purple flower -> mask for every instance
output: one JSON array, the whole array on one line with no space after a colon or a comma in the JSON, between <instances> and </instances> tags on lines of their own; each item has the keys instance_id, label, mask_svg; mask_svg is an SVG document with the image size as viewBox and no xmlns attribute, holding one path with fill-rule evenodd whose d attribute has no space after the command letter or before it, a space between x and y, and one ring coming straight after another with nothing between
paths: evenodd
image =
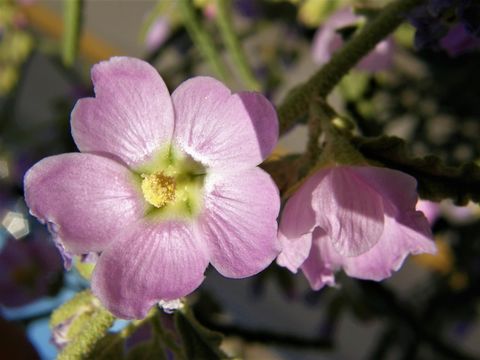
<instances>
[{"instance_id":1,"label":"purple flower","mask_svg":"<svg viewBox=\"0 0 480 360\"><path fill-rule=\"evenodd\" d=\"M157 71L146 62L134 58L117 57L93 66L92 75L96 97L78 100L71 117L72 135L81 153L62 154L44 159L31 168L25 178L25 197L31 212L43 222L56 223L56 235L68 253L79 255L91 252L101 253L92 276L92 290L112 313L123 318L140 318L145 316L151 306L161 300L173 300L189 294L202 283L206 267L210 262L224 277L239 278L254 275L265 268L279 252L276 218L279 210L278 190L269 175L257 167L274 148L278 135L278 124L274 107L261 94L246 92L234 94L220 82L208 77L196 77L182 83L171 96Z\"/></svg>"},{"instance_id":2,"label":"purple flower","mask_svg":"<svg viewBox=\"0 0 480 360\"><path fill-rule=\"evenodd\" d=\"M338 30L354 25L360 21L362 17L354 14L351 8L347 8L336 12L330 16L328 20L318 29L314 37L312 48L312 55L315 63L321 65L329 61L335 51L343 46L344 40ZM391 37L377 44L374 50L362 59L357 66L357 68L365 71L374 72L388 69L392 65L393 57L393 42Z\"/></svg>"},{"instance_id":3,"label":"purple flower","mask_svg":"<svg viewBox=\"0 0 480 360\"><path fill-rule=\"evenodd\" d=\"M416 29L415 38L415 47L418 49L430 48L435 49L442 47L448 52L450 56L457 56L469 50L476 48L480 45L480 5L478 1L464 0L430 0L428 3L417 7L409 14L409 20Z\"/></svg>"},{"instance_id":4,"label":"purple flower","mask_svg":"<svg viewBox=\"0 0 480 360\"><path fill-rule=\"evenodd\" d=\"M435 249L429 225L423 214L414 210L417 200L416 183L415 179L401 172L384 168L352 166L336 166L319 171L305 182L301 188L288 200L281 219L279 237L284 249L277 259L278 264L286 267L294 272L301 268L313 289L317 290L326 285L335 285L334 273L341 268L351 277L378 281L390 277L392 270L398 270L409 253L434 253Z\"/></svg>"},{"instance_id":5,"label":"purple flower","mask_svg":"<svg viewBox=\"0 0 480 360\"><path fill-rule=\"evenodd\" d=\"M480 39L474 36L466 30L464 24L458 24L448 30L450 31L440 40L440 46L447 51L450 56L455 57L467 52L471 50L479 47L480 43Z\"/></svg>"},{"instance_id":6,"label":"purple flower","mask_svg":"<svg viewBox=\"0 0 480 360\"><path fill-rule=\"evenodd\" d=\"M9 307L15 307L22 306L49 294L60 278L63 270L61 260L55 246L51 243L42 238L27 239L17 240L9 239L6 244L0 252L0 303Z\"/></svg>"}]
</instances>

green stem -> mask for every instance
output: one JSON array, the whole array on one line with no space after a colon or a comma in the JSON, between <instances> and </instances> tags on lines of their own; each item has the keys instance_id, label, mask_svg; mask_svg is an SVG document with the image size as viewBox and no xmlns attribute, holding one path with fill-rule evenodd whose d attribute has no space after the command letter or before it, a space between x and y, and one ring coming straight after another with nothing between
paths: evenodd
<instances>
[{"instance_id":1,"label":"green stem","mask_svg":"<svg viewBox=\"0 0 480 360\"><path fill-rule=\"evenodd\" d=\"M64 5L64 30L62 44L62 57L63 61L66 66L71 66L73 65L78 52L80 35L82 8L82 0L65 0Z\"/></svg>"},{"instance_id":2,"label":"green stem","mask_svg":"<svg viewBox=\"0 0 480 360\"><path fill-rule=\"evenodd\" d=\"M227 73L216 49L212 39L199 22L195 12L195 9L191 0L179 0L178 3L183 16L184 24L192 40L204 57L207 59L216 75L220 77L224 82L227 78Z\"/></svg>"},{"instance_id":3,"label":"green stem","mask_svg":"<svg viewBox=\"0 0 480 360\"><path fill-rule=\"evenodd\" d=\"M426 0L396 0L388 5L370 22L339 51L333 56L331 60L311 77L308 81L293 88L287 95L282 104L278 107L278 111L280 122L280 134L284 134L294 126L299 118L305 116L308 110L310 99L314 96L319 96L325 98L351 69L383 39L397 28L403 21L406 14L414 7Z\"/></svg>"},{"instance_id":4,"label":"green stem","mask_svg":"<svg viewBox=\"0 0 480 360\"><path fill-rule=\"evenodd\" d=\"M255 77L253 72L249 65L245 54L238 38L235 33L233 25L233 20L231 14L231 8L232 2L229 0L216 0L217 12L216 20L222 37L228 51L231 55L240 76L241 76L244 83L250 90L257 91L261 91L261 86Z\"/></svg>"}]
</instances>

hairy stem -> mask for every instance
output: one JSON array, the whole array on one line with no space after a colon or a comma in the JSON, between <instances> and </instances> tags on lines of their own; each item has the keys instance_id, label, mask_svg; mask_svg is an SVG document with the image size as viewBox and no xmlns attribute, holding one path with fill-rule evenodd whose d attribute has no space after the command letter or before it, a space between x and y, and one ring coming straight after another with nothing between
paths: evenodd
<instances>
[{"instance_id":1,"label":"hairy stem","mask_svg":"<svg viewBox=\"0 0 480 360\"><path fill-rule=\"evenodd\" d=\"M294 126L300 117L305 116L309 108L308 104L313 96L326 97L350 70L383 39L396 29L403 21L406 14L414 7L426 0L396 0L388 5L370 22L339 51L335 54L329 62L318 71L306 82L297 86L290 91L282 103L278 108L278 112L280 121L280 134L284 134Z\"/></svg>"}]
</instances>

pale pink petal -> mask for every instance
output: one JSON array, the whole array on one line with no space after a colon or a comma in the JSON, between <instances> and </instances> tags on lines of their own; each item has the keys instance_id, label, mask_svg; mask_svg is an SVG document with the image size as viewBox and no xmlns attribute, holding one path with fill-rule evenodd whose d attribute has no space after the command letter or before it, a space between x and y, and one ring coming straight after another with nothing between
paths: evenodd
<instances>
[{"instance_id":1,"label":"pale pink petal","mask_svg":"<svg viewBox=\"0 0 480 360\"><path fill-rule=\"evenodd\" d=\"M312 204L312 196L313 192L328 173L328 171L319 171L307 179L293 195L288 200L282 212L280 224L280 230L284 236L290 239L299 237L312 231L315 225L316 219L315 213Z\"/></svg>"},{"instance_id":2,"label":"pale pink petal","mask_svg":"<svg viewBox=\"0 0 480 360\"><path fill-rule=\"evenodd\" d=\"M312 204L317 216L318 225L324 230L332 240L334 248L341 254L347 256L356 256L365 252L377 243L383 231L384 210L383 201L379 194L365 182L348 166L338 166L327 170L321 170L327 173L313 194Z\"/></svg>"},{"instance_id":3,"label":"pale pink petal","mask_svg":"<svg viewBox=\"0 0 480 360\"><path fill-rule=\"evenodd\" d=\"M55 231L66 251L77 254L102 251L107 245L116 240L116 236L133 222L144 214L145 208L144 201L135 184L133 176L127 168L112 160L92 154L71 153L46 158L39 162L28 171L25 177L25 198L32 214L41 221L50 225Z\"/></svg>"},{"instance_id":4,"label":"pale pink petal","mask_svg":"<svg viewBox=\"0 0 480 360\"><path fill-rule=\"evenodd\" d=\"M282 266L287 268L295 274L305 261L309 255L312 244L312 234L310 233L305 234L297 238L290 239L284 236L280 230L278 237L282 250L278 256L276 261L278 265Z\"/></svg>"},{"instance_id":5,"label":"pale pink petal","mask_svg":"<svg viewBox=\"0 0 480 360\"><path fill-rule=\"evenodd\" d=\"M277 263L281 266L287 267L291 272L296 272L305 260L310 252L312 240L312 232L315 225L315 214L312 205L312 193L328 172L320 171L307 179L295 193L288 200L282 212L278 236L282 249L282 251L277 258Z\"/></svg>"},{"instance_id":6,"label":"pale pink petal","mask_svg":"<svg viewBox=\"0 0 480 360\"><path fill-rule=\"evenodd\" d=\"M417 210L422 212L425 216L427 219L430 225L433 225L439 217L440 215L440 205L439 203L426 200L418 200L416 207Z\"/></svg>"},{"instance_id":7,"label":"pale pink petal","mask_svg":"<svg viewBox=\"0 0 480 360\"><path fill-rule=\"evenodd\" d=\"M393 211L388 215L395 217L399 213L406 211L413 211L418 200L417 187L417 182L415 178L403 172L387 168L365 166L359 167L350 167L351 171L363 179L363 181L378 192L389 205L385 210Z\"/></svg>"},{"instance_id":8,"label":"pale pink petal","mask_svg":"<svg viewBox=\"0 0 480 360\"><path fill-rule=\"evenodd\" d=\"M362 19L362 16L355 15L351 8L346 8L335 13L318 29L314 37L312 45L312 55L313 59L316 64L322 65L329 61L333 54L343 46L344 41L338 30L355 24ZM365 71L374 72L388 69L393 64L394 44L393 39L389 38L377 44L375 48L358 63L357 68Z\"/></svg>"},{"instance_id":9,"label":"pale pink petal","mask_svg":"<svg viewBox=\"0 0 480 360\"><path fill-rule=\"evenodd\" d=\"M391 276L392 271L397 271L401 266L406 258L409 254L432 253L436 253L436 248L432 238L430 227L426 219L421 212L412 212L409 214L404 214L401 224L391 217L386 216L384 233L377 245L365 253L357 257L344 257L342 261L344 270L350 276L358 278L379 281Z\"/></svg>"},{"instance_id":10,"label":"pale pink petal","mask_svg":"<svg viewBox=\"0 0 480 360\"><path fill-rule=\"evenodd\" d=\"M142 60L124 57L115 57L109 60L101 62L92 68L92 78L95 89L96 98L85 98L78 101L71 116L72 135L79 149L84 152L102 153L107 156L120 159L127 164L134 167L149 159L155 151L168 145L171 140L174 124L173 108L168 90L156 69Z\"/></svg>"},{"instance_id":11,"label":"pale pink petal","mask_svg":"<svg viewBox=\"0 0 480 360\"><path fill-rule=\"evenodd\" d=\"M316 228L312 234L313 238L311 249L307 259L302 266L302 270L313 290L318 290L326 285L331 286L335 286L335 280L334 273L340 268L340 260L341 258L332 247L331 239L327 236L326 232L319 228Z\"/></svg>"},{"instance_id":12,"label":"pale pink petal","mask_svg":"<svg viewBox=\"0 0 480 360\"><path fill-rule=\"evenodd\" d=\"M204 272L208 264L207 248L191 224L173 221L164 222L148 221L140 221L119 237L115 243L101 254L94 271L92 281L92 291L113 314L119 317L127 319L136 318L144 318L151 307L160 300L172 300L187 295L196 289L204 279Z\"/></svg>"},{"instance_id":13,"label":"pale pink petal","mask_svg":"<svg viewBox=\"0 0 480 360\"><path fill-rule=\"evenodd\" d=\"M177 88L172 95L176 118L174 138L177 144L195 159L210 167L218 169L231 169L233 163L236 170L245 169L257 165L263 161L273 149L277 141L278 135L278 122L275 110L270 102L261 94L244 92L232 95L229 89L217 80L207 77L197 77L186 81Z\"/></svg>"},{"instance_id":14,"label":"pale pink petal","mask_svg":"<svg viewBox=\"0 0 480 360\"><path fill-rule=\"evenodd\" d=\"M343 40L340 34L336 32L337 30L355 23L360 17L354 14L351 8L347 8L336 12L319 28L315 34L312 45L312 55L315 63L321 65L329 61L335 51L337 51L343 44Z\"/></svg>"},{"instance_id":15,"label":"pale pink petal","mask_svg":"<svg viewBox=\"0 0 480 360\"><path fill-rule=\"evenodd\" d=\"M322 25L322 26L331 28L336 29L340 29L344 27L349 26L355 23L361 19L361 16L355 14L351 7L347 7L337 11L330 16Z\"/></svg>"},{"instance_id":16,"label":"pale pink petal","mask_svg":"<svg viewBox=\"0 0 480 360\"><path fill-rule=\"evenodd\" d=\"M150 27L146 35L145 40L145 44L148 51L154 51L158 49L167 39L171 32L171 26L170 22L168 18L160 15Z\"/></svg>"},{"instance_id":17,"label":"pale pink petal","mask_svg":"<svg viewBox=\"0 0 480 360\"><path fill-rule=\"evenodd\" d=\"M358 63L357 68L365 71L372 72L387 70L391 67L393 63L394 49L394 43L392 38L387 38L387 39L378 43L374 49Z\"/></svg>"},{"instance_id":18,"label":"pale pink petal","mask_svg":"<svg viewBox=\"0 0 480 360\"><path fill-rule=\"evenodd\" d=\"M236 173L220 174L214 174L206 180L206 191L203 212L199 220L201 230L207 240L210 251L211 263L222 275L233 278L240 278L250 276L259 272L269 265L279 252L279 244L277 238L277 219L280 203L278 190L269 175L259 168L255 168Z\"/></svg>"}]
</instances>

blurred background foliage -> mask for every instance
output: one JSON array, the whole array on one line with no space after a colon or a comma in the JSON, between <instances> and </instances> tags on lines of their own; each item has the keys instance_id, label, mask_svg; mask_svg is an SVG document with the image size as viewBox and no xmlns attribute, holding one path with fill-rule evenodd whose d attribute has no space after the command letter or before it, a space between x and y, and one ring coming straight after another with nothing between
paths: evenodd
<instances>
[{"instance_id":1,"label":"blurred background foliage","mask_svg":"<svg viewBox=\"0 0 480 360\"><path fill-rule=\"evenodd\" d=\"M320 0L144 1L28 1L0 0L0 344L6 359L53 359L63 343L75 339L76 333L62 333L62 324L75 322L80 330L92 314L102 314L96 303L88 303L85 314L63 315L48 326L50 312L88 286L89 263L76 258L74 269L65 273L59 254L44 227L28 214L23 197L22 181L25 170L45 156L76 150L70 135L69 114L78 98L93 95L88 72L92 64L115 55L139 56L155 65L171 90L193 75L209 74L221 79L235 90L246 89L262 91L277 105L289 89L310 77L319 68L312 59L311 48L316 30L338 9L355 4L357 12L373 17L387 1ZM192 358L220 358L226 355L257 359L480 359L480 209L466 197L461 208L447 200L438 205L432 224L439 251L436 256L416 256L401 271L383 284L341 277L339 287L312 292L303 278L273 264L267 270L248 280L227 280L210 270L205 284L189 298L190 308L185 314L158 314L139 324L116 321L106 337L92 349L91 358L157 359L172 356ZM387 156L387 165L421 171L429 164L417 166L396 161L394 155L404 151L415 157L434 155L452 168L480 160L479 55L477 47L454 57L439 48L414 49L414 29L407 22L396 31L393 64L387 71L372 73L354 69L328 98L337 112L356 125L356 134L366 136L394 135L407 141L380 151L379 145L360 139L357 147L375 161ZM307 127L301 123L281 139L276 157L304 152L307 141ZM463 180L445 184L452 198L467 186L476 186L466 171ZM292 164L286 161L287 167L278 166L282 178ZM52 329L62 335L51 342Z\"/></svg>"}]
</instances>

